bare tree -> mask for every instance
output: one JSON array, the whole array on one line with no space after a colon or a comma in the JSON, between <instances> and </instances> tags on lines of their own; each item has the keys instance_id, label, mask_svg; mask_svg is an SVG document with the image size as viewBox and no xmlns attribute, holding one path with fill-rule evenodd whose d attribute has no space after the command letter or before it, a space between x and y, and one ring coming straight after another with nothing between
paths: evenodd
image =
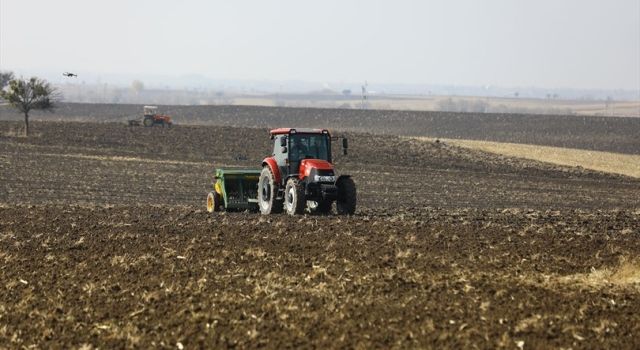
<instances>
[{"instance_id":1,"label":"bare tree","mask_svg":"<svg viewBox=\"0 0 640 350\"><path fill-rule=\"evenodd\" d=\"M25 136L29 136L29 112L32 110L51 110L54 106L54 101L57 96L55 88L50 85L46 80L35 77L33 77L28 80L18 79L13 79L8 82L8 89L0 91L0 96L25 115Z\"/></svg>"}]
</instances>

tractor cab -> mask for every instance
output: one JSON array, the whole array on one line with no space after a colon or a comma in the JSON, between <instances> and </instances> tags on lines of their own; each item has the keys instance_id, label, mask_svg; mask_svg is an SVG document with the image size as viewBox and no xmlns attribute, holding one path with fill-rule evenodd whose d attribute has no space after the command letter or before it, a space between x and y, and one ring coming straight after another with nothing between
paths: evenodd
<instances>
[{"instance_id":1,"label":"tractor cab","mask_svg":"<svg viewBox=\"0 0 640 350\"><path fill-rule=\"evenodd\" d=\"M331 144L332 138L328 130L324 129L305 129L281 128L271 130L271 138L273 142L273 151L271 156L264 159L262 172L259 183L259 199L260 209L263 214L282 211L283 207L292 215L301 213L307 206L311 211L330 212L332 203L336 201L339 213L353 214L355 210L355 185L349 175L336 176L332 160ZM343 138L343 151L346 156L347 141Z\"/></svg>"},{"instance_id":2,"label":"tractor cab","mask_svg":"<svg viewBox=\"0 0 640 350\"><path fill-rule=\"evenodd\" d=\"M146 118L147 116L151 117L155 116L157 114L158 108L157 106L144 106L143 109L143 114Z\"/></svg>"},{"instance_id":3,"label":"tractor cab","mask_svg":"<svg viewBox=\"0 0 640 350\"><path fill-rule=\"evenodd\" d=\"M327 130L303 129L299 130L293 129L287 129L290 131L281 133L279 129L272 131L273 147L273 156L281 173L289 175L296 175L304 177L305 168L300 166L304 163L322 163L328 167L334 168L331 165L332 160L331 155L331 136ZM308 160L317 160L311 162Z\"/></svg>"},{"instance_id":4,"label":"tractor cab","mask_svg":"<svg viewBox=\"0 0 640 350\"><path fill-rule=\"evenodd\" d=\"M284 143L288 145L289 162L299 162L304 159L317 159L324 160L331 163L330 140L328 133L318 134L313 134L295 133L288 136L280 136L284 139Z\"/></svg>"}]
</instances>

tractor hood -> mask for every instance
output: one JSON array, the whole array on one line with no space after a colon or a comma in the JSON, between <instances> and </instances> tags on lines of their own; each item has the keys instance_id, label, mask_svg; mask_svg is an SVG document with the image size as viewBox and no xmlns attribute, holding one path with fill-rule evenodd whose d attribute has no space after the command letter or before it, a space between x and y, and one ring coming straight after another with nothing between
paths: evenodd
<instances>
[{"instance_id":1,"label":"tractor hood","mask_svg":"<svg viewBox=\"0 0 640 350\"><path fill-rule=\"evenodd\" d=\"M324 173L321 175L334 175L334 168L332 164L325 160L317 159L304 159L300 161L299 171L299 175L300 179L302 179L310 175L313 169L315 169L314 173Z\"/></svg>"}]
</instances>

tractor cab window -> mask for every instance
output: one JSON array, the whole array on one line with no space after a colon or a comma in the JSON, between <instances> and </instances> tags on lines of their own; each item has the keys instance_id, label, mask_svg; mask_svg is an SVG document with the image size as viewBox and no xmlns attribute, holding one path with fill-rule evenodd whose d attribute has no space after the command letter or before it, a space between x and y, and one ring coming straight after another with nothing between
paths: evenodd
<instances>
[{"instance_id":1,"label":"tractor cab window","mask_svg":"<svg viewBox=\"0 0 640 350\"><path fill-rule=\"evenodd\" d=\"M292 134L289 136L290 142L289 160L293 162L297 162L303 159L320 159L330 161L329 156L328 136L325 134Z\"/></svg>"},{"instance_id":2,"label":"tractor cab window","mask_svg":"<svg viewBox=\"0 0 640 350\"><path fill-rule=\"evenodd\" d=\"M157 111L157 107L153 106L144 106L144 115L155 115Z\"/></svg>"}]
</instances>

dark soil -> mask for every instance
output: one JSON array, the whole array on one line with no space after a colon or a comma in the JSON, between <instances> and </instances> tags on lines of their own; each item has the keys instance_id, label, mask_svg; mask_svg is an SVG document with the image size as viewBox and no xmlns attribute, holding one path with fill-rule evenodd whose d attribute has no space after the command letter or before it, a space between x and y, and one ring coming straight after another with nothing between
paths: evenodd
<instances>
[{"instance_id":1,"label":"dark soil","mask_svg":"<svg viewBox=\"0 0 640 350\"><path fill-rule=\"evenodd\" d=\"M640 254L640 213L563 211L559 212L429 211L388 213L391 216L359 215L353 218L265 216L254 214L208 214L202 210L185 207L130 207L20 206L0 209L1 314L0 342L8 347L71 347L86 344L103 348L176 348L178 342L187 348L265 347L450 348L517 348L522 341L525 348L639 348L640 312L638 287L554 282L569 275L589 273L592 269L615 268L623 258Z\"/></svg>"},{"instance_id":2,"label":"dark soil","mask_svg":"<svg viewBox=\"0 0 640 350\"><path fill-rule=\"evenodd\" d=\"M350 138L349 156L335 155L338 171L352 174L358 187L358 209L355 217L263 215L252 213L205 213L205 197L210 188L214 166L257 166L270 149L267 129L183 125L173 129L130 127L120 124L33 122L33 138L13 137L20 123L0 121L0 348L313 348L640 348L640 312L640 180L625 177L496 156L439 143L360 133L339 133Z\"/></svg>"},{"instance_id":3,"label":"dark soil","mask_svg":"<svg viewBox=\"0 0 640 350\"><path fill-rule=\"evenodd\" d=\"M177 124L194 124L224 126L268 128L290 126L320 127L358 132L407 136L423 136L437 138L469 139L544 145L633 154L640 154L640 118L551 115L488 114L410 111L358 110L308 108L290 108L239 106L161 106L162 111L172 115ZM64 103L53 112L33 112L33 118L41 120L64 120L125 123L128 119L140 117L143 105L99 104L86 104ZM0 106L0 120L21 120L22 116L7 106Z\"/></svg>"},{"instance_id":4,"label":"dark soil","mask_svg":"<svg viewBox=\"0 0 640 350\"><path fill-rule=\"evenodd\" d=\"M19 137L0 137L0 165L3 169L0 196L3 202L19 204L68 203L106 204L193 205L200 206L211 185L214 166L235 166L258 167L271 148L267 130L203 126L182 126L171 129L134 127L116 124L74 123L36 123L32 127L35 137L27 139ZM545 209L570 208L637 208L640 202L640 181L629 178L573 168L554 166L532 161L513 159L454 147L441 143L407 140L396 137L337 133L350 137L349 155L345 157L336 149L334 160L339 171L353 175L359 189L359 200L363 208L390 210L398 207L507 208L511 207ZM19 123L1 122L0 136L19 127Z\"/></svg>"}]
</instances>

